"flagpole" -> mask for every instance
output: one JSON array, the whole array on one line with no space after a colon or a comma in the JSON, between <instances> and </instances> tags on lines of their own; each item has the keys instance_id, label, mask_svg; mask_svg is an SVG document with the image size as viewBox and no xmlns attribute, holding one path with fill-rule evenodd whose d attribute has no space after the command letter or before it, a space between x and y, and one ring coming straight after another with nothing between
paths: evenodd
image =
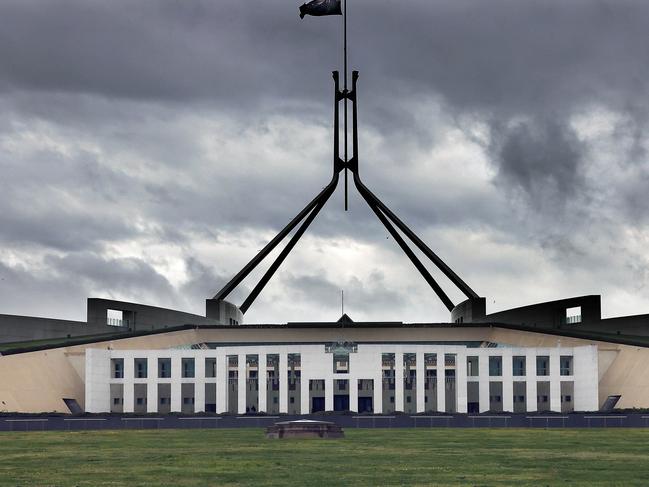
<instances>
[{"instance_id":1,"label":"flagpole","mask_svg":"<svg viewBox=\"0 0 649 487\"><path fill-rule=\"evenodd\" d=\"M343 11L343 15L344 45L343 49L344 65L344 91L347 95L347 16L346 14L347 0L343 0L344 4ZM348 127L347 96L344 99L344 157L346 164L348 161ZM344 207L345 211L348 211L348 171L345 167L344 180L344 186L345 190L344 197Z\"/></svg>"}]
</instances>

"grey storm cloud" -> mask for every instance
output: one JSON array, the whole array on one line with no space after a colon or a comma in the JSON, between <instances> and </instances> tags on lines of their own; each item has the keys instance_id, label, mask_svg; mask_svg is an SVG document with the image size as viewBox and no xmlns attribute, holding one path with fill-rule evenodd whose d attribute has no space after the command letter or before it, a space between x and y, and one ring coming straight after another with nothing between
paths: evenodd
<instances>
[{"instance_id":1,"label":"grey storm cloud","mask_svg":"<svg viewBox=\"0 0 649 487\"><path fill-rule=\"evenodd\" d=\"M297 212L330 179L332 70L341 65L340 18L298 20L298 2L286 0L156 1L5 0L0 5L0 268L4 276L0 305L7 307L18 293L54 286L79 298L89 292L107 294L121 288L121 296L202 312L202 302ZM640 276L644 257L639 243L646 231L646 189L649 182L646 130L649 101L649 3L629 0L475 1L423 0L400 2L349 0L350 67L360 70L361 172L372 190L431 244L487 291L492 291L495 253L474 239L483 238L516 248L506 275L528 266L526 250L584 272L605 255L616 234L631 235L603 277L619 288L627 275ZM360 305L386 312L383 301L416 307L422 296L409 296L404 284L372 274L339 278L293 268L281 277L283 289L320 310L335 287L353 289ZM399 251L356 194L349 214L343 214L337 193L308 232L324 241L348 238L386 253ZM454 164L442 167L438 150L446 145L464 148L448 156ZM577 291L591 292L592 275L569 282ZM483 265L461 256L473 248L485 258ZM590 112L605 111L604 123L591 121ZM41 305L66 317L65 310L51 302ZM532 278L525 283L544 294ZM233 296L240 300L247 284Z\"/></svg>"},{"instance_id":2,"label":"grey storm cloud","mask_svg":"<svg viewBox=\"0 0 649 487\"><path fill-rule=\"evenodd\" d=\"M373 271L367 284L357 279L352 279L341 286L347 290L348 308L350 302L354 304L349 312L354 317L353 309L364 310L372 307L377 311L383 312L406 306L407 302L403 295L385 287L385 276L379 271ZM299 298L317 303L323 306L330 305L340 299L341 283L332 282L317 274L296 276L289 273L282 276L282 282L291 293Z\"/></svg>"},{"instance_id":3,"label":"grey storm cloud","mask_svg":"<svg viewBox=\"0 0 649 487\"><path fill-rule=\"evenodd\" d=\"M514 191L523 191L534 203L549 203L551 208L578 192L583 185L581 166L583 162L584 147L570 127L552 120L539 121L535 120L528 123L520 123L513 127L504 129L492 134L492 142L494 146L495 157L500 163L498 167L497 184Z\"/></svg>"}]
</instances>

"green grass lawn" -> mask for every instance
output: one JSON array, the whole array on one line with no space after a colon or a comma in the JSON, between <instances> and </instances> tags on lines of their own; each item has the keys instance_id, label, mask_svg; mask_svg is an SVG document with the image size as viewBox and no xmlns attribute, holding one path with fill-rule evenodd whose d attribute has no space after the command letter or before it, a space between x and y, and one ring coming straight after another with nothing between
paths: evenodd
<instances>
[{"instance_id":1,"label":"green grass lawn","mask_svg":"<svg viewBox=\"0 0 649 487\"><path fill-rule=\"evenodd\" d=\"M266 440L262 429L182 430L137 430L121 431L0 433L0 486L133 486L144 485L189 486L244 485L438 485L596 485L649 486L649 429L544 430L540 429L422 429L347 430L345 440Z\"/></svg>"}]
</instances>

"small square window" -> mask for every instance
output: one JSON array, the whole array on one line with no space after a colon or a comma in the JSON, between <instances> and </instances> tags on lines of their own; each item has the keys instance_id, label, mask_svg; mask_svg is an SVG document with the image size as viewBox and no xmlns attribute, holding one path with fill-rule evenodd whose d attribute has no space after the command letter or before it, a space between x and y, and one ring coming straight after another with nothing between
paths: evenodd
<instances>
[{"instance_id":1,"label":"small square window","mask_svg":"<svg viewBox=\"0 0 649 487\"><path fill-rule=\"evenodd\" d=\"M395 402L395 400L394 396L391 396L390 398L390 402L393 403Z\"/></svg>"},{"instance_id":2,"label":"small square window","mask_svg":"<svg viewBox=\"0 0 649 487\"><path fill-rule=\"evenodd\" d=\"M407 403L411 403L411 398L412 400L411 396L407 396Z\"/></svg>"},{"instance_id":3,"label":"small square window","mask_svg":"<svg viewBox=\"0 0 649 487\"><path fill-rule=\"evenodd\" d=\"M115 405L119 405L121 401L121 399L117 397L113 398L113 404Z\"/></svg>"},{"instance_id":4,"label":"small square window","mask_svg":"<svg viewBox=\"0 0 649 487\"><path fill-rule=\"evenodd\" d=\"M277 397L273 397L273 404L277 404L278 403L278 399Z\"/></svg>"},{"instance_id":5,"label":"small square window","mask_svg":"<svg viewBox=\"0 0 649 487\"><path fill-rule=\"evenodd\" d=\"M290 403L293 404L295 403L295 399L294 397L290 397Z\"/></svg>"}]
</instances>

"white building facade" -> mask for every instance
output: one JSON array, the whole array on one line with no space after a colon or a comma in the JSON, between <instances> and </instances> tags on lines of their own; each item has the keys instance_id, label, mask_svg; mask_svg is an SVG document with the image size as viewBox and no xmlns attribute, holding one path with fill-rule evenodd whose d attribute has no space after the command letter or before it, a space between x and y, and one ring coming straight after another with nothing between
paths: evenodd
<instances>
[{"instance_id":1,"label":"white building facade","mask_svg":"<svg viewBox=\"0 0 649 487\"><path fill-rule=\"evenodd\" d=\"M396 412L412 413L477 413L481 412L594 411L598 409L598 352L595 346L540 348L487 347L473 348L465 345L337 342L314 344L219 345L209 349L123 350L86 349L85 410L92 413L115 412L131 413L204 412L240 414L268 413L307 414L322 411L353 411L361 413L386 414Z\"/></svg>"}]
</instances>

